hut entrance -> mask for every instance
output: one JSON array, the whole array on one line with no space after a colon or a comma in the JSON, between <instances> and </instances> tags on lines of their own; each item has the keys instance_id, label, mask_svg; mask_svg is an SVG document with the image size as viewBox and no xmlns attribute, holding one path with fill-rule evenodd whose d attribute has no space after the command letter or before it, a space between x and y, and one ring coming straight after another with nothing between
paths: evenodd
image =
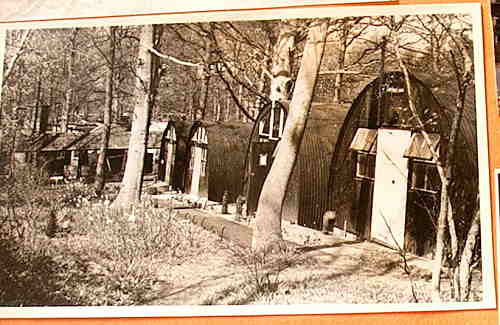
<instances>
[{"instance_id":1,"label":"hut entrance","mask_svg":"<svg viewBox=\"0 0 500 325\"><path fill-rule=\"evenodd\" d=\"M435 244L436 220L439 214L441 183L436 164L439 156L446 152L453 112L437 102L430 88L414 77L410 76L415 112L409 110L407 89L404 75L400 72L389 72L370 82L356 98L342 127L332 160L330 171L330 184L333 200L332 206L337 215L335 227L343 229L359 238L377 241L422 256L431 254ZM453 167L456 172L466 174L475 170L475 143L469 132L473 118L462 125L456 148L463 156L457 155ZM463 203L474 209L477 177L474 173L470 177L455 177L449 192L451 203L464 202L470 192L471 204ZM464 211L459 203L458 211Z\"/></svg>"},{"instance_id":2,"label":"hut entrance","mask_svg":"<svg viewBox=\"0 0 500 325\"><path fill-rule=\"evenodd\" d=\"M396 129L379 129L377 136L377 150L375 168L375 175L371 229L371 238L388 244L392 246L404 247L406 206L407 198L408 172L408 159L403 156L410 143L411 135L411 131Z\"/></svg>"},{"instance_id":3,"label":"hut entrance","mask_svg":"<svg viewBox=\"0 0 500 325\"><path fill-rule=\"evenodd\" d=\"M253 142L251 147L250 156L251 158L249 176L248 182L249 182L247 197L247 210L249 214L253 214L256 212L259 198L262 187L272 165L273 155L277 142L273 141L274 142Z\"/></svg>"},{"instance_id":4,"label":"hut entrance","mask_svg":"<svg viewBox=\"0 0 500 325\"><path fill-rule=\"evenodd\" d=\"M247 169L248 173L248 183L246 192L247 198L247 213L251 215L256 212L259 198L264 182L270 170L278 143L282 136L287 114L286 109L279 101L264 107L257 119L256 124L258 127L258 133L256 137L251 139L249 164Z\"/></svg>"},{"instance_id":5,"label":"hut entrance","mask_svg":"<svg viewBox=\"0 0 500 325\"><path fill-rule=\"evenodd\" d=\"M198 198L201 196L207 196L208 191L207 184L207 151L208 139L206 129L199 126L191 139L191 146L188 173L189 187L190 191L189 192L193 197Z\"/></svg>"},{"instance_id":6,"label":"hut entrance","mask_svg":"<svg viewBox=\"0 0 500 325\"><path fill-rule=\"evenodd\" d=\"M159 179L165 182L167 186L172 186L172 180L173 169L175 161L176 145L177 139L175 129L171 124L167 130L165 139L163 145L162 156L160 162Z\"/></svg>"}]
</instances>

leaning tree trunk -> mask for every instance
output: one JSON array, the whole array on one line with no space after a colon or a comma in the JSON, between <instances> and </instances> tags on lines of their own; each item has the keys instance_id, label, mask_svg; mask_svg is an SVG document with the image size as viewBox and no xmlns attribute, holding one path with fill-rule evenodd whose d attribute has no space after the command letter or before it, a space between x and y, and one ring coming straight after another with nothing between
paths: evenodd
<instances>
[{"instance_id":1,"label":"leaning tree trunk","mask_svg":"<svg viewBox=\"0 0 500 325\"><path fill-rule=\"evenodd\" d=\"M276 157L265 181L259 199L256 217L256 224L252 241L252 249L257 250L265 250L282 241L281 224L281 216L288 183L294 167L302 139L310 109L314 90L324 50L327 33L328 19L316 21L310 26L299 72L290 107L289 113Z\"/></svg>"},{"instance_id":2,"label":"leaning tree trunk","mask_svg":"<svg viewBox=\"0 0 500 325\"><path fill-rule=\"evenodd\" d=\"M111 119L113 103L114 66L115 56L115 27L109 27L110 38L109 57L109 64L106 76L106 92L103 123L103 132L101 141L101 145L98 157L96 169L95 190L96 194L100 195L104 187L105 181L105 164L110 135L111 125Z\"/></svg>"},{"instance_id":3,"label":"leaning tree trunk","mask_svg":"<svg viewBox=\"0 0 500 325\"><path fill-rule=\"evenodd\" d=\"M144 161L147 144L147 139L150 115L150 91L152 60L152 56L149 50L153 47L153 25L144 25L142 28L139 47L138 62L136 73L136 98L131 133L129 143L126 166L121 189L116 199L113 204L113 208L129 208L136 202L140 200L143 175Z\"/></svg>"}]
</instances>

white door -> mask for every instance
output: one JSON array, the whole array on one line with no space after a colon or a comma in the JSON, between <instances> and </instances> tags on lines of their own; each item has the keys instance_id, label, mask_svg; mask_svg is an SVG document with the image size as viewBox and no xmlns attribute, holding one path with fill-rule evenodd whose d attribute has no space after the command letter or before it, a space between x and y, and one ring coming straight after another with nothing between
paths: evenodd
<instances>
[{"instance_id":1,"label":"white door","mask_svg":"<svg viewBox=\"0 0 500 325\"><path fill-rule=\"evenodd\" d=\"M164 180L167 185L172 185L171 177L172 171L174 164L174 156L175 144L171 142L168 142L166 147L167 155L166 153L165 173L165 178Z\"/></svg>"},{"instance_id":2,"label":"white door","mask_svg":"<svg viewBox=\"0 0 500 325\"><path fill-rule=\"evenodd\" d=\"M202 148L197 146L193 147L192 155L191 159L193 159L193 167L191 183L191 189L190 194L196 198L200 197L199 196L199 189L201 173Z\"/></svg>"},{"instance_id":3,"label":"white door","mask_svg":"<svg viewBox=\"0 0 500 325\"><path fill-rule=\"evenodd\" d=\"M371 234L372 239L380 241L392 246L404 247L405 218L406 212L408 169L408 159L403 157L404 153L410 142L411 132L404 130L378 129L377 147L372 215Z\"/></svg>"}]
</instances>

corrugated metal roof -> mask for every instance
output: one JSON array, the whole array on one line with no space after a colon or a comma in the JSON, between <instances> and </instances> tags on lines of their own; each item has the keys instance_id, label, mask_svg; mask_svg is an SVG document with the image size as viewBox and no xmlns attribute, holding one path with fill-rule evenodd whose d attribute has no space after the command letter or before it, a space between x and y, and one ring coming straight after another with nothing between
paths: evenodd
<instances>
[{"instance_id":1,"label":"corrugated metal roof","mask_svg":"<svg viewBox=\"0 0 500 325\"><path fill-rule=\"evenodd\" d=\"M321 229L323 215L330 207L332 198L328 187L329 183L330 163L340 132L342 126L349 112L349 106L342 104L318 103L313 103L311 108L310 115L307 122L294 173L298 173L299 178L298 207L298 223L305 226L316 229Z\"/></svg>"}]
</instances>

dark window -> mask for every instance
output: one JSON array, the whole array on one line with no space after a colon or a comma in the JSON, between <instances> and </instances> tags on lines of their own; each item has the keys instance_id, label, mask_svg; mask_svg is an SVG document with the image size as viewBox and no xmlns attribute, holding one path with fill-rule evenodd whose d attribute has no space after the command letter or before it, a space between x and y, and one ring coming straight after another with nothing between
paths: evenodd
<instances>
[{"instance_id":1,"label":"dark window","mask_svg":"<svg viewBox=\"0 0 500 325\"><path fill-rule=\"evenodd\" d=\"M374 154L370 154L359 152L357 153L356 176L357 178L373 180L375 179L375 165L376 157Z\"/></svg>"},{"instance_id":2,"label":"dark window","mask_svg":"<svg viewBox=\"0 0 500 325\"><path fill-rule=\"evenodd\" d=\"M280 140L283 130L286 117L286 112L281 105L277 105L274 108L270 109L268 114L260 121L259 128L259 137L261 141L274 140Z\"/></svg>"},{"instance_id":3,"label":"dark window","mask_svg":"<svg viewBox=\"0 0 500 325\"><path fill-rule=\"evenodd\" d=\"M207 148L205 147L201 147L202 150L201 155L201 176L206 176L207 164Z\"/></svg>"},{"instance_id":4,"label":"dark window","mask_svg":"<svg viewBox=\"0 0 500 325\"><path fill-rule=\"evenodd\" d=\"M387 90L386 101L386 108L384 116L384 125L388 126L397 127L404 127L409 126L411 119L412 114L409 108L407 95L404 87L398 88L394 87L394 88L389 87Z\"/></svg>"},{"instance_id":5,"label":"dark window","mask_svg":"<svg viewBox=\"0 0 500 325\"><path fill-rule=\"evenodd\" d=\"M272 137L275 138L280 138L282 133L282 131L283 115L282 117L283 112L278 105L274 108L273 121Z\"/></svg>"},{"instance_id":6,"label":"dark window","mask_svg":"<svg viewBox=\"0 0 500 325\"><path fill-rule=\"evenodd\" d=\"M440 190L441 184L440 178L436 166L433 164L426 163L415 161L414 160L412 169L411 188L413 190L424 191L422 192L436 193Z\"/></svg>"},{"instance_id":7,"label":"dark window","mask_svg":"<svg viewBox=\"0 0 500 325\"><path fill-rule=\"evenodd\" d=\"M153 172L153 154L151 153L146 153L145 155L144 168L144 172L145 174L149 174Z\"/></svg>"}]
</instances>

